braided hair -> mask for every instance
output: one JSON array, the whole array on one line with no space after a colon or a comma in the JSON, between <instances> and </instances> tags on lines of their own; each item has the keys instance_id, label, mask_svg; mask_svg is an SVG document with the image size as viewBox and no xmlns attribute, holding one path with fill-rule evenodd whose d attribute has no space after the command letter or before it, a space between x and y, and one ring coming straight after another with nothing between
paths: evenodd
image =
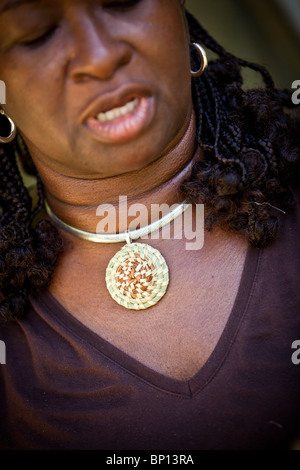
<instances>
[{"instance_id":1,"label":"braided hair","mask_svg":"<svg viewBox=\"0 0 300 470\"><path fill-rule=\"evenodd\" d=\"M218 56L216 60L211 62L202 76L193 80L193 98L197 121L197 140L205 155L204 160L195 164L190 178L182 184L181 190L190 203L205 203L206 215L206 228L210 230L216 225L222 225L234 232L243 232L254 246L263 247L272 242L276 236L279 223L273 210L275 206L286 212L293 204L291 186L299 180L299 160L300 149L299 116L293 116L286 108L292 108L291 92L276 90L271 76L263 67L238 58L224 50L202 27L192 15L186 12L191 38L194 42L200 42ZM38 220L44 203L43 186L24 144L19 136L14 142L0 147L0 228L0 320L7 321L19 318L25 313L30 291L47 287L51 280L56 263L63 248L63 243L55 227L47 220ZM35 173L37 179L38 201L34 209L31 197L22 180L17 159L18 154L28 171ZM244 66L261 73L264 83L264 88L245 91L242 87L243 83L241 71ZM197 68L197 60L191 49L192 66ZM0 122L0 136L3 130Z\"/></svg>"},{"instance_id":2,"label":"braided hair","mask_svg":"<svg viewBox=\"0 0 300 470\"><path fill-rule=\"evenodd\" d=\"M46 220L41 220L35 223L36 215L42 210L44 199L41 180L37 174L38 203L34 209L28 189L24 185L17 161L17 155L22 153L22 157L26 156L26 151L19 138L13 145L9 144L0 148L0 202L2 209L0 224L1 229L0 234L0 321L9 321L23 316L28 299L29 294L31 290L46 287L50 282L57 259L63 248L63 243L55 227ZM27 153L27 164L32 161Z\"/></svg>"},{"instance_id":3,"label":"braided hair","mask_svg":"<svg viewBox=\"0 0 300 470\"><path fill-rule=\"evenodd\" d=\"M211 61L205 73L198 79L193 79L193 95L197 121L197 140L205 155L204 160L195 165L190 179L182 184L181 190L189 202L205 204L205 223L208 230L217 225L225 226L232 231L245 233L251 244L257 247L265 247L275 239L278 229L278 210L284 212L289 210L294 202L291 186L299 183L300 139L300 127L299 108L292 111L293 106L291 92L287 90L280 91L275 89L274 83L268 71L263 67L236 57L225 50L208 34L191 14L187 13L191 39L200 42L218 56L217 60ZM261 74L265 86L258 89L244 90L241 70L244 66Z\"/></svg>"}]
</instances>

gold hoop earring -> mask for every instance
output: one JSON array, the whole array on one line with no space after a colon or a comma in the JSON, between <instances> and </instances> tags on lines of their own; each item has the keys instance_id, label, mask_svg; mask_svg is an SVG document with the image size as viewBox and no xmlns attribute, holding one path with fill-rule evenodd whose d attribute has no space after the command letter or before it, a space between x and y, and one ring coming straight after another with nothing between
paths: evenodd
<instances>
[{"instance_id":1,"label":"gold hoop earring","mask_svg":"<svg viewBox=\"0 0 300 470\"><path fill-rule=\"evenodd\" d=\"M207 56L205 51L203 47L200 44L196 43L192 43L192 45L193 47L201 58L201 67L196 71L192 71L191 69L191 74L192 78L196 78L201 76L205 70L208 64Z\"/></svg>"},{"instance_id":2,"label":"gold hoop earring","mask_svg":"<svg viewBox=\"0 0 300 470\"><path fill-rule=\"evenodd\" d=\"M9 122L10 126L10 134L6 137L4 137L0 136L0 143L4 143L5 144L10 142L15 138L16 134L16 127L12 119L1 109L0 110L0 114L1 114L6 117L6 118Z\"/></svg>"}]
</instances>

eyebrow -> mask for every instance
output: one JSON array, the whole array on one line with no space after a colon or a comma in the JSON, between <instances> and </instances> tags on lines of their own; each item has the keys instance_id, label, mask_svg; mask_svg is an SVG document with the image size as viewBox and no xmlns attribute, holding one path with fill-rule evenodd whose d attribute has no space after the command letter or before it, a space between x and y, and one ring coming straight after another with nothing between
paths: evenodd
<instances>
[{"instance_id":1,"label":"eyebrow","mask_svg":"<svg viewBox=\"0 0 300 470\"><path fill-rule=\"evenodd\" d=\"M1 8L0 6L0 14L2 14L5 12L14 8L16 8L24 4L31 3L35 3L39 1L40 0L7 0Z\"/></svg>"}]
</instances>

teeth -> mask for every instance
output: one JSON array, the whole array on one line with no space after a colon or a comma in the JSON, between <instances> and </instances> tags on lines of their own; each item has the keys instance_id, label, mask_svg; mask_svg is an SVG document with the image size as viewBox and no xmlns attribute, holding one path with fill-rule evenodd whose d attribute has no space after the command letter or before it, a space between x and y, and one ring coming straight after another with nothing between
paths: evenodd
<instances>
[{"instance_id":1,"label":"teeth","mask_svg":"<svg viewBox=\"0 0 300 470\"><path fill-rule=\"evenodd\" d=\"M139 98L135 98L124 106L115 108L107 112L98 114L97 119L101 122L107 122L125 115L131 112L138 106L139 102Z\"/></svg>"}]
</instances>

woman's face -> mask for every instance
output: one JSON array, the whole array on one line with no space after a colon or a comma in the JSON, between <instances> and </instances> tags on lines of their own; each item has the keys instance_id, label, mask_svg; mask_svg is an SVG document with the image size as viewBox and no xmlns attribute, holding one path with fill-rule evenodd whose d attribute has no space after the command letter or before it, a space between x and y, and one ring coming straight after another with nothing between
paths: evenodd
<instances>
[{"instance_id":1,"label":"woman's face","mask_svg":"<svg viewBox=\"0 0 300 470\"><path fill-rule=\"evenodd\" d=\"M177 143L178 136L185 126L191 111L191 94L189 48L189 41L184 14L184 0L0 0L0 79L6 83L6 100L5 111L15 122L33 155L49 167L66 175L81 177L107 177L143 168Z\"/></svg>"}]
</instances>

